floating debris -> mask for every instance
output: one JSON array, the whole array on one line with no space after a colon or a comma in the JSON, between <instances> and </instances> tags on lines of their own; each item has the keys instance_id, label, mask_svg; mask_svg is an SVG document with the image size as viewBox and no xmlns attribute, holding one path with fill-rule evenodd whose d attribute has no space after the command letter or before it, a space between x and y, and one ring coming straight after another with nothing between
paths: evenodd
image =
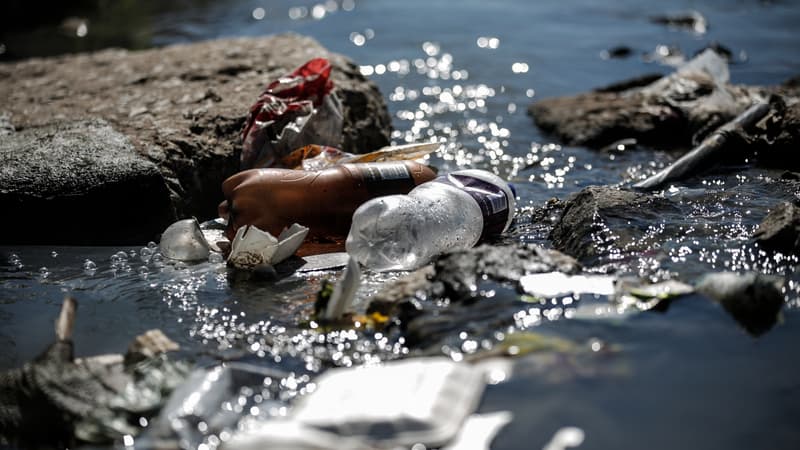
<instances>
[{"instance_id":1,"label":"floating debris","mask_svg":"<svg viewBox=\"0 0 800 450\"><path fill-rule=\"evenodd\" d=\"M253 225L247 225L239 228L231 243L231 251L227 262L238 269L252 269L258 266L277 264L293 255L298 249L309 232L308 228L295 223L281 233L277 238Z\"/></svg>"},{"instance_id":2,"label":"floating debris","mask_svg":"<svg viewBox=\"0 0 800 450\"><path fill-rule=\"evenodd\" d=\"M194 261L207 260L211 251L210 246L203 233L197 220L193 218L178 221L169 226L162 235L159 247L160 251L163 256L174 260L183 261Z\"/></svg>"}]
</instances>

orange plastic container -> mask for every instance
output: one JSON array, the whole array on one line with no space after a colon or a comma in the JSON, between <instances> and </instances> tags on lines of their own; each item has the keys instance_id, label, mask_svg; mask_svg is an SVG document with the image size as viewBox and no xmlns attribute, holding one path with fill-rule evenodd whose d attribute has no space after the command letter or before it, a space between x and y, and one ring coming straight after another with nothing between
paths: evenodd
<instances>
[{"instance_id":1,"label":"orange plastic container","mask_svg":"<svg viewBox=\"0 0 800 450\"><path fill-rule=\"evenodd\" d=\"M419 184L432 180L437 175L430 167L413 161L345 164L318 171L306 171L272 168L246 170L227 179L222 186L225 199L219 209L220 216L228 218L229 225L226 234L230 240L240 226L253 225L276 236L286 227L294 223L308 227L310 240L330 240L340 243L349 231L354 211L363 203L375 197L397 194L406 194Z\"/></svg>"}]
</instances>

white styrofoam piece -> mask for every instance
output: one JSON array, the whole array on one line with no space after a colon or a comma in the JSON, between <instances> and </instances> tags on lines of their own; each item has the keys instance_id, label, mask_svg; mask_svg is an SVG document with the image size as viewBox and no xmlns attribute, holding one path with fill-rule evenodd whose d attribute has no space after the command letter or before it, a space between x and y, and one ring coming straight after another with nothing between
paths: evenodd
<instances>
[{"instance_id":1,"label":"white styrofoam piece","mask_svg":"<svg viewBox=\"0 0 800 450\"><path fill-rule=\"evenodd\" d=\"M276 264L289 257L299 248L308 232L308 228L295 224L282 233L278 239L271 234L251 225L244 226L238 229L236 234L231 242L231 252L227 260L236 267L248 269L263 264Z\"/></svg>"},{"instance_id":2,"label":"white styrofoam piece","mask_svg":"<svg viewBox=\"0 0 800 450\"><path fill-rule=\"evenodd\" d=\"M605 295L609 296L614 294L615 290L614 286L615 278L610 276L596 275L569 275L559 272L550 272L548 273L539 273L526 275L520 278L520 284L524 291L529 294L545 297L553 297L571 294L592 294Z\"/></svg>"},{"instance_id":3,"label":"white styrofoam piece","mask_svg":"<svg viewBox=\"0 0 800 450\"><path fill-rule=\"evenodd\" d=\"M298 401L290 417L301 423L344 436L359 438L379 443L383 446L410 446L416 443L422 443L430 447L445 445L455 437L465 420L476 408L485 386L483 371L464 363L457 363L445 357L416 358L386 363L382 365L352 369L332 369L318 378L316 391Z\"/></svg>"}]
</instances>

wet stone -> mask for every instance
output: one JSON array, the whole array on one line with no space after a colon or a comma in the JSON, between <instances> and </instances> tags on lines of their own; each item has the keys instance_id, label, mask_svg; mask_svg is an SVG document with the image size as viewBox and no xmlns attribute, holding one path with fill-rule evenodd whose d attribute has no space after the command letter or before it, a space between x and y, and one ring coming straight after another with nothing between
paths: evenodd
<instances>
[{"instance_id":1,"label":"wet stone","mask_svg":"<svg viewBox=\"0 0 800 450\"><path fill-rule=\"evenodd\" d=\"M785 202L775 207L765 218L753 234L754 239L758 242L761 247L775 251L788 254L792 253L796 254L800 253L800 207L791 203Z\"/></svg>"},{"instance_id":2,"label":"wet stone","mask_svg":"<svg viewBox=\"0 0 800 450\"><path fill-rule=\"evenodd\" d=\"M777 168L794 171L800 171L800 153L797 149L800 145L800 102L794 101L794 103L787 106L767 122L765 134L761 140L755 141L758 161L760 166ZM800 95L798 92L785 92L784 100L792 101L792 97L787 95Z\"/></svg>"},{"instance_id":3,"label":"wet stone","mask_svg":"<svg viewBox=\"0 0 800 450\"><path fill-rule=\"evenodd\" d=\"M677 212L677 206L663 197L602 186L589 186L568 199L560 218L551 231L550 238L555 248L584 262L589 259L603 255L612 248L629 248L638 244L649 226L658 221L664 212Z\"/></svg>"},{"instance_id":4,"label":"wet stone","mask_svg":"<svg viewBox=\"0 0 800 450\"><path fill-rule=\"evenodd\" d=\"M358 66L345 57L328 51L312 38L293 34L283 34L269 37L224 39L136 51L110 50L0 64L0 71L9 74L0 85L0 97L3 101L0 117L0 135L4 151L24 155L18 142L5 139L12 131L52 125L55 117L65 117L76 121L102 119L131 142L132 151L152 163L166 186L167 200L176 217L196 217L202 221L216 216L218 204L222 201L221 182L239 170L241 132L249 107L268 83L298 67L312 57L327 57L331 62L335 91L343 103L344 127L341 148L350 153L365 153L389 144L391 119L378 87L361 74ZM69 219L98 222L97 202L81 199L87 192L71 191L77 197L71 205ZM65 235L48 236L47 242L37 233L30 233L29 238L41 243L75 243L68 239L82 228L77 225ZM42 216L17 214L20 230L43 227L37 224ZM161 199L143 188L134 200L161 206ZM138 243L153 239L151 235L144 237L119 230L125 240L111 239L116 244L134 241ZM164 230L175 219L162 217L156 229ZM150 211L149 220L155 221L159 211ZM58 153L51 153L54 164ZM19 164L27 164L20 156Z\"/></svg>"},{"instance_id":5,"label":"wet stone","mask_svg":"<svg viewBox=\"0 0 800 450\"><path fill-rule=\"evenodd\" d=\"M543 99L530 105L528 111L537 126L566 144L601 148L623 139L635 139L644 146L663 149L690 149L701 134L736 117L757 101L764 101L771 92L796 97L797 89L788 84L782 86L766 87L738 85L729 82L726 58L712 48L706 51L669 76L645 75L581 94ZM788 124L781 128L791 134L796 128Z\"/></svg>"},{"instance_id":6,"label":"wet stone","mask_svg":"<svg viewBox=\"0 0 800 450\"><path fill-rule=\"evenodd\" d=\"M163 223L173 221L175 216L164 180L156 165L136 153L130 141L105 121L94 119L27 128L0 139L0 208L13 214L13 220L4 220L2 238L17 243L113 244L147 242L163 230Z\"/></svg>"},{"instance_id":7,"label":"wet stone","mask_svg":"<svg viewBox=\"0 0 800 450\"><path fill-rule=\"evenodd\" d=\"M721 304L725 310L751 334L757 336L769 330L777 321L784 303L784 297L782 292L783 278L753 272L741 274L729 272L705 274L699 281L696 286L697 291Z\"/></svg>"},{"instance_id":8,"label":"wet stone","mask_svg":"<svg viewBox=\"0 0 800 450\"><path fill-rule=\"evenodd\" d=\"M500 282L516 283L525 274L557 271L569 274L581 271L581 266L575 259L558 251L545 249L534 245L508 245L502 246L482 245L472 249L448 254L435 262L436 273L434 280L442 282L452 301L470 295L476 290L480 279L487 278Z\"/></svg>"}]
</instances>

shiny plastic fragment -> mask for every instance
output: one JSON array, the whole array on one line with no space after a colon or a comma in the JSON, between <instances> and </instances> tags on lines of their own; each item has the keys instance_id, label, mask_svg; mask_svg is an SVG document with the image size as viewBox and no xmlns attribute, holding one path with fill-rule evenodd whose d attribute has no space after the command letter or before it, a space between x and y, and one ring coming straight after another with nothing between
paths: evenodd
<instances>
[{"instance_id":1,"label":"shiny plastic fragment","mask_svg":"<svg viewBox=\"0 0 800 450\"><path fill-rule=\"evenodd\" d=\"M334 252L315 255L307 255L302 258L305 262L297 270L297 272L306 272L330 270L339 269L347 266L349 259L349 255L345 252Z\"/></svg>"},{"instance_id":2,"label":"shiny plastic fragment","mask_svg":"<svg viewBox=\"0 0 800 450\"><path fill-rule=\"evenodd\" d=\"M361 270L357 261L353 257L349 258L342 278L334 287L333 292L325 308L322 319L329 320L336 320L342 317L351 307L360 283Z\"/></svg>"},{"instance_id":3,"label":"shiny plastic fragment","mask_svg":"<svg viewBox=\"0 0 800 450\"><path fill-rule=\"evenodd\" d=\"M174 390L158 415L152 420L142 436L136 440L136 448L159 449L199 448L205 436L233 430L241 419L241 413L225 405L236 405L242 398L242 389L247 388L252 389L264 387L265 380L276 384L290 374L278 370L241 362L230 362L214 367L197 369L190 374L184 383ZM258 405L264 408L284 406L276 399L266 399ZM205 423L205 429L198 427L199 423Z\"/></svg>"},{"instance_id":4,"label":"shiny plastic fragment","mask_svg":"<svg viewBox=\"0 0 800 450\"><path fill-rule=\"evenodd\" d=\"M286 229L276 238L269 233L261 230L253 225L249 225L239 228L234 238L231 242L231 252L228 258L228 262L237 268L250 269L263 264L276 264L292 256L302 243L308 233L309 229L298 224L294 224Z\"/></svg>"},{"instance_id":5,"label":"shiny plastic fragment","mask_svg":"<svg viewBox=\"0 0 800 450\"><path fill-rule=\"evenodd\" d=\"M197 220L193 218L178 221L169 226L162 235L160 243L160 251L164 257L181 261L195 261L208 259L210 252L210 246L203 233Z\"/></svg>"}]
</instances>

